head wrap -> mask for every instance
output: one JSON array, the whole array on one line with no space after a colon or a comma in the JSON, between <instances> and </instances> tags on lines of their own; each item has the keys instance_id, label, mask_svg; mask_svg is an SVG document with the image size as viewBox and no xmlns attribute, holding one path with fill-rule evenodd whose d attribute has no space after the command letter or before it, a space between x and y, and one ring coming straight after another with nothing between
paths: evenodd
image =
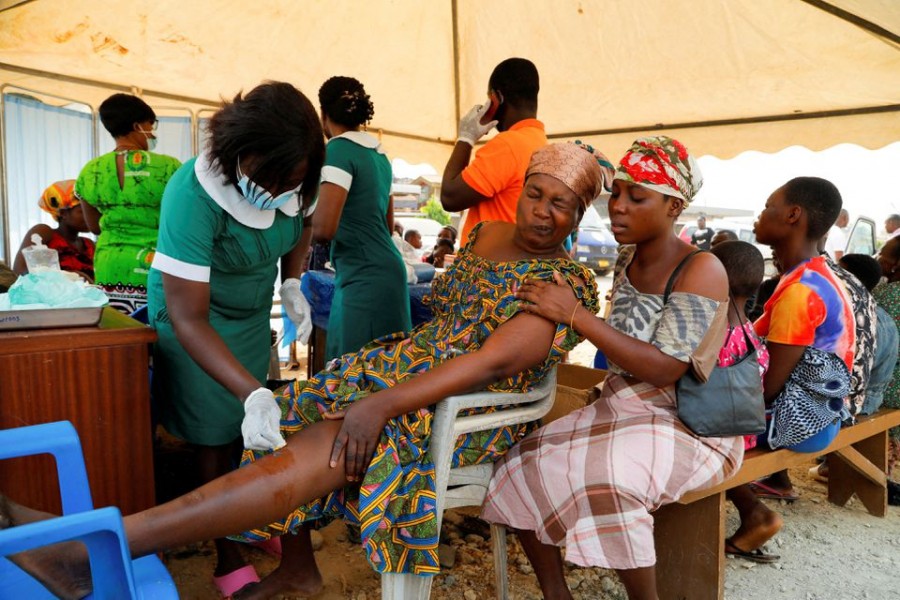
<instances>
[{"instance_id":1,"label":"head wrap","mask_svg":"<svg viewBox=\"0 0 900 600\"><path fill-rule=\"evenodd\" d=\"M651 136L637 139L621 160L615 175L615 179L630 182L664 194L684 200L685 205L691 202L702 185L702 176L698 164L681 143L667 136Z\"/></svg>"},{"instance_id":2,"label":"head wrap","mask_svg":"<svg viewBox=\"0 0 900 600\"><path fill-rule=\"evenodd\" d=\"M591 147L578 142L550 144L541 148L532 155L525 177L535 174L545 174L560 181L576 194L585 210L595 200L608 198L611 188L613 172L612 165L605 156Z\"/></svg>"},{"instance_id":3,"label":"head wrap","mask_svg":"<svg viewBox=\"0 0 900 600\"><path fill-rule=\"evenodd\" d=\"M38 202L38 206L43 210L51 214L57 220L61 209L68 209L76 206L80 204L74 193L74 188L75 180L64 180L53 183L46 188Z\"/></svg>"}]
</instances>

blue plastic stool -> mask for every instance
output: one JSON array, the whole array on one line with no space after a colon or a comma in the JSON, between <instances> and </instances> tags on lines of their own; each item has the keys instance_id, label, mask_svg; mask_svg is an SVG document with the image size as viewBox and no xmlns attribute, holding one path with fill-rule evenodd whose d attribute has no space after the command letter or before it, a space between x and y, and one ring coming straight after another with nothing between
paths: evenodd
<instances>
[{"instance_id":1,"label":"blue plastic stool","mask_svg":"<svg viewBox=\"0 0 900 600\"><path fill-rule=\"evenodd\" d=\"M94 590L89 599L115 599L178 600L178 594L170 575L156 555L131 559L120 512L117 508L109 507L94 510L79 439L72 423L65 421L45 424L0 431L0 459L50 453L55 457L64 516L19 526L0 531L0 598L39 600L50 600L55 597L36 580L5 558L9 555L54 543L73 540L82 542L86 545L90 559Z\"/></svg>"}]
</instances>

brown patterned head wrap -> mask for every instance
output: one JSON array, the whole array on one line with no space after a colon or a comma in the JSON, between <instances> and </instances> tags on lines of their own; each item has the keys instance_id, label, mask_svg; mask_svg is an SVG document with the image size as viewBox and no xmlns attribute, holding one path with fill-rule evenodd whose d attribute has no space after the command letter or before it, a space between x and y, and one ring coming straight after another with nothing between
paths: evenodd
<instances>
[{"instance_id":1,"label":"brown patterned head wrap","mask_svg":"<svg viewBox=\"0 0 900 600\"><path fill-rule=\"evenodd\" d=\"M577 142L551 144L541 148L532 155L526 174L526 179L532 174L544 174L559 180L575 193L580 200L584 210L596 200L602 200L609 195L614 171L607 158L589 146Z\"/></svg>"}]
</instances>

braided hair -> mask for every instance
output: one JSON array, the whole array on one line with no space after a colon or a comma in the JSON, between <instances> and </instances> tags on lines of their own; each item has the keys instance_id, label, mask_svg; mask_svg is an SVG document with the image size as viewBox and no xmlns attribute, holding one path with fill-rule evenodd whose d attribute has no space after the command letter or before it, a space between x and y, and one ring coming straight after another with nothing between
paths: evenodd
<instances>
[{"instance_id":1,"label":"braided hair","mask_svg":"<svg viewBox=\"0 0 900 600\"><path fill-rule=\"evenodd\" d=\"M318 95L321 111L336 123L351 128L356 128L371 120L374 114L374 106L360 81L352 77L334 76L325 81L319 90Z\"/></svg>"}]
</instances>

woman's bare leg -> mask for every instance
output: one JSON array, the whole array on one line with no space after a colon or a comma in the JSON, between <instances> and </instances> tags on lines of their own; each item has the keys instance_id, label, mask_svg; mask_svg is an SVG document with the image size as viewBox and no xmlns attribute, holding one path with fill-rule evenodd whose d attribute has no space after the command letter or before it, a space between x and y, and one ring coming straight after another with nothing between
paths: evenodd
<instances>
[{"instance_id":1,"label":"woman's bare leg","mask_svg":"<svg viewBox=\"0 0 900 600\"><path fill-rule=\"evenodd\" d=\"M656 583L655 567L644 567L642 568L615 570L625 587L629 600L659 600Z\"/></svg>"},{"instance_id":2,"label":"woman's bare leg","mask_svg":"<svg viewBox=\"0 0 900 600\"><path fill-rule=\"evenodd\" d=\"M132 555L140 556L202 540L227 536L281 519L295 508L347 484L342 461L334 470L328 466L334 440L341 426L341 421L323 421L314 424L288 438L286 447L251 464L232 472L172 501L125 518L125 527Z\"/></svg>"},{"instance_id":3,"label":"woman's bare leg","mask_svg":"<svg viewBox=\"0 0 900 600\"><path fill-rule=\"evenodd\" d=\"M761 547L770 539L776 535L783 525L783 519L779 514L771 510L757 498L749 484L744 484L726 492L726 498L734 504L739 513L741 522L739 527L729 540L735 548L744 552L751 552Z\"/></svg>"},{"instance_id":4,"label":"woman's bare leg","mask_svg":"<svg viewBox=\"0 0 900 600\"><path fill-rule=\"evenodd\" d=\"M323 580L316 563L312 546L309 526L302 526L296 535L286 534L281 537L282 551L282 560L277 568L259 583L247 585L234 595L234 600L265 600L279 594L309 596L317 593L323 588Z\"/></svg>"},{"instance_id":5,"label":"woman's bare leg","mask_svg":"<svg viewBox=\"0 0 900 600\"><path fill-rule=\"evenodd\" d=\"M197 473L198 483L202 485L228 473L234 469L234 461L237 451L234 443L216 446L209 446L195 445L195 466ZM246 565L246 562L240 550L240 544L225 538L216 538L214 542L216 550L216 564L214 570L214 576L223 576Z\"/></svg>"},{"instance_id":6,"label":"woman's bare leg","mask_svg":"<svg viewBox=\"0 0 900 600\"><path fill-rule=\"evenodd\" d=\"M347 484L342 461L334 470L328 466L334 440L341 426L341 421L324 421L316 423L289 438L285 448L211 482L168 503L125 517L126 536L133 556L141 556L200 541L224 537L281 519L299 505L323 496ZM78 582L90 577L85 552L55 551L59 545L40 550L21 554L32 567L26 569L31 574L52 562L53 573L69 580L52 584L53 589L80 588ZM85 594L56 594L64 598L82 598ZM16 510L28 509L12 509L14 526Z\"/></svg>"},{"instance_id":7,"label":"woman's bare leg","mask_svg":"<svg viewBox=\"0 0 900 600\"><path fill-rule=\"evenodd\" d=\"M572 600L572 596L565 581L562 557L558 547L542 543L533 531L527 530L515 530L519 540L535 572L545 600Z\"/></svg>"}]
</instances>

